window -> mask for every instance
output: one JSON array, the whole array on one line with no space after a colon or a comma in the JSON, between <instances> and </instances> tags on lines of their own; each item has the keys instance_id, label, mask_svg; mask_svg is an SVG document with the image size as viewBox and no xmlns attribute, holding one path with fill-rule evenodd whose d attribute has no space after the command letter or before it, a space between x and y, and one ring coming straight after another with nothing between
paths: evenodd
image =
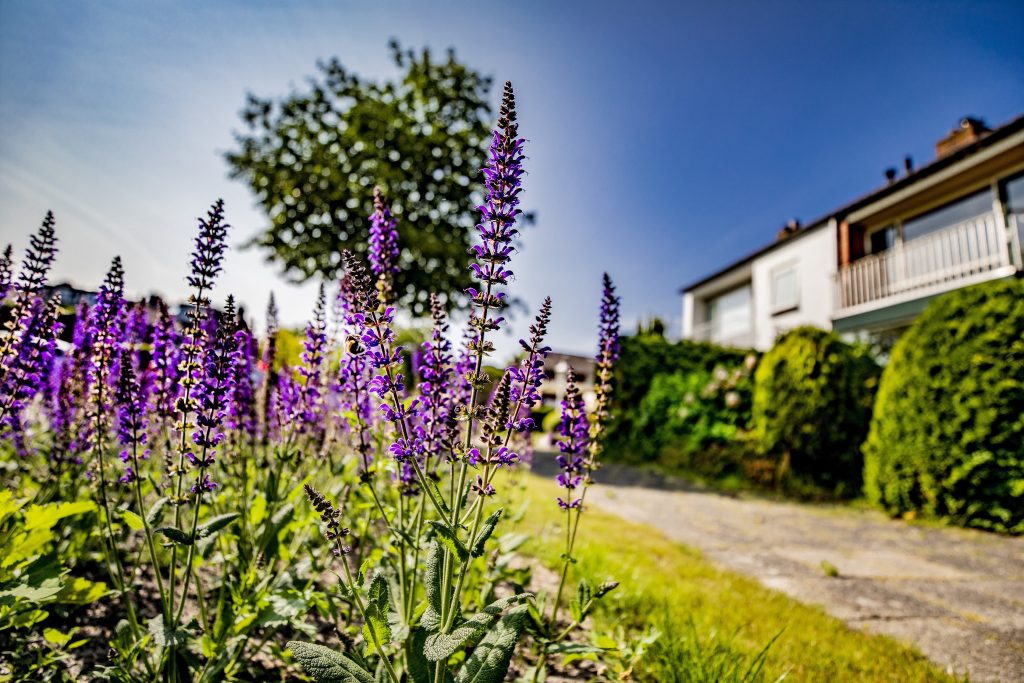
<instances>
[{"instance_id":1,"label":"window","mask_svg":"<svg viewBox=\"0 0 1024 683\"><path fill-rule=\"evenodd\" d=\"M1024 214L1024 174L1022 174L1004 181L1002 185L1002 190L1004 206L1009 213L1020 214Z\"/></svg>"},{"instance_id":2,"label":"window","mask_svg":"<svg viewBox=\"0 0 1024 683\"><path fill-rule=\"evenodd\" d=\"M798 275L796 267L790 266L785 268L774 271L771 276L771 305L773 314L798 308L799 304L799 298Z\"/></svg>"},{"instance_id":3,"label":"window","mask_svg":"<svg viewBox=\"0 0 1024 683\"><path fill-rule=\"evenodd\" d=\"M747 334L751 331L752 312L751 303L751 289L748 285L721 295L709 302L707 310L713 341L724 341Z\"/></svg>"},{"instance_id":4,"label":"window","mask_svg":"<svg viewBox=\"0 0 1024 683\"><path fill-rule=\"evenodd\" d=\"M873 254L882 252L887 250L894 246L896 239L896 226L888 226L884 228L871 233L868 237L868 241L869 253Z\"/></svg>"},{"instance_id":5,"label":"window","mask_svg":"<svg viewBox=\"0 0 1024 683\"><path fill-rule=\"evenodd\" d=\"M993 208L992 193L987 189L940 208L906 221L903 226L903 241L906 242L969 220L990 212Z\"/></svg>"}]
</instances>

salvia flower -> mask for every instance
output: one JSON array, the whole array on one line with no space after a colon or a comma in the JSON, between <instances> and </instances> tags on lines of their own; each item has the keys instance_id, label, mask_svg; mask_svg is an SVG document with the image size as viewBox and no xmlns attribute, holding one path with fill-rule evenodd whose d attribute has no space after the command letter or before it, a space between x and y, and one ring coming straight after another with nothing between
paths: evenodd
<instances>
[{"instance_id":1,"label":"salvia flower","mask_svg":"<svg viewBox=\"0 0 1024 683\"><path fill-rule=\"evenodd\" d=\"M398 234L395 220L380 188L374 187L374 212L369 216L371 224L369 235L369 259L372 270L377 278L376 286L381 302L386 304L392 301L393 295L392 277L398 270L398 260L400 252L398 244Z\"/></svg>"},{"instance_id":2,"label":"salvia flower","mask_svg":"<svg viewBox=\"0 0 1024 683\"><path fill-rule=\"evenodd\" d=\"M436 294L431 294L430 299L433 322L431 338L422 344L418 369L420 378L419 389L422 403L420 431L427 455L439 458L451 438L449 417L453 414L453 395L451 383L452 367L451 343L447 338L448 325L445 313Z\"/></svg>"},{"instance_id":3,"label":"salvia flower","mask_svg":"<svg viewBox=\"0 0 1024 683\"><path fill-rule=\"evenodd\" d=\"M8 244L5 249L2 256L0 256L0 305L5 301L13 285L13 272L14 268L13 257L13 250L12 245Z\"/></svg>"},{"instance_id":4,"label":"salvia flower","mask_svg":"<svg viewBox=\"0 0 1024 683\"><path fill-rule=\"evenodd\" d=\"M575 371L570 367L567 373L565 393L561 403L562 409L559 431L561 438L558 443L560 452L556 459L560 471L556 479L559 486L565 490L565 498L557 497L558 505L563 509L579 508L583 500L574 493L585 483L583 474L585 466L583 455L587 449L589 429L585 406L576 383Z\"/></svg>"},{"instance_id":5,"label":"salvia flower","mask_svg":"<svg viewBox=\"0 0 1024 683\"><path fill-rule=\"evenodd\" d=\"M508 369L512 381L510 396L513 407L507 427L519 432L528 432L534 428L533 420L529 416L529 410L540 402L539 388L545 377L545 360L551 349L543 344L551 314L551 298L546 297L536 318L530 329L531 334L529 343L524 340L518 341L526 353L521 363ZM522 414L525 408L526 414Z\"/></svg>"},{"instance_id":6,"label":"salvia flower","mask_svg":"<svg viewBox=\"0 0 1024 683\"><path fill-rule=\"evenodd\" d=\"M106 436L109 415L113 413L114 386L117 378L116 365L120 359L123 340L124 312L125 303L123 297L124 288L123 271L119 257L115 257L97 296L97 301L90 314L88 333L91 353L88 364L91 418L93 432L90 447L102 450L102 441ZM97 452L98 458L103 454Z\"/></svg>"},{"instance_id":7,"label":"salvia flower","mask_svg":"<svg viewBox=\"0 0 1024 683\"><path fill-rule=\"evenodd\" d=\"M149 397L151 408L160 421L169 422L176 413L176 404L179 388L180 339L166 304L160 300L157 308L157 312L153 327L150 351L150 364L148 373L150 380L151 391Z\"/></svg>"},{"instance_id":8,"label":"salvia flower","mask_svg":"<svg viewBox=\"0 0 1024 683\"><path fill-rule=\"evenodd\" d=\"M19 343L14 348L16 353L7 363L7 371L0 382L0 433L12 440L18 453L24 456L28 454L24 420L24 413L29 404L47 382L51 372L55 353L55 341L60 331L58 319L60 303L59 297L54 297L49 303L34 298L25 316L25 325L21 331Z\"/></svg>"},{"instance_id":9,"label":"salvia flower","mask_svg":"<svg viewBox=\"0 0 1024 683\"><path fill-rule=\"evenodd\" d=\"M225 248L225 242L227 231L230 226L224 221L224 203L222 199L218 199L208 212L206 218L199 218L199 230L191 260L191 272L188 278L189 285L197 291L208 291L212 288L217 276L221 271Z\"/></svg>"},{"instance_id":10,"label":"salvia flower","mask_svg":"<svg viewBox=\"0 0 1024 683\"><path fill-rule=\"evenodd\" d=\"M507 266L513 250L512 241L518 233L515 224L519 214L523 153L523 140L519 138L514 95L510 81L506 82L497 123L484 172L485 202L480 208L481 220L477 227L482 241L473 247L476 262L471 265L474 278L482 283L482 289L471 287L466 289L474 310L470 312L469 326L474 333L468 345L470 351L476 358L470 383L479 385L485 379L480 376L480 359L494 351L494 345L485 338L488 332L499 329L503 318L490 316L490 312L500 310L506 306L506 295L495 288L506 284L512 275Z\"/></svg>"},{"instance_id":11,"label":"salvia flower","mask_svg":"<svg viewBox=\"0 0 1024 683\"><path fill-rule=\"evenodd\" d=\"M140 460L149 459L150 452L146 447L148 436L147 398L145 394L145 385L140 382L132 363L124 357L119 364L119 373L115 395L115 401L117 416L117 438L122 447L120 454L121 461L126 464L124 476L119 479L124 483L132 483L138 475L133 466Z\"/></svg>"},{"instance_id":12,"label":"salvia flower","mask_svg":"<svg viewBox=\"0 0 1024 683\"><path fill-rule=\"evenodd\" d=\"M304 380L302 392L301 411L299 416L300 428L318 432L323 430L321 405L323 390L323 368L327 343L325 309L325 289L321 283L319 291L313 319L307 324L301 357L302 363L298 371Z\"/></svg>"},{"instance_id":13,"label":"salvia flower","mask_svg":"<svg viewBox=\"0 0 1024 683\"><path fill-rule=\"evenodd\" d=\"M615 286L606 272L603 276L603 291L600 308L599 323L599 345L596 363L595 404L591 429L587 460L588 470L596 469L600 465L597 461L608 419L612 387L611 383L614 366L619 356L619 332L620 318L619 309L620 301L615 292Z\"/></svg>"},{"instance_id":14,"label":"salvia flower","mask_svg":"<svg viewBox=\"0 0 1024 683\"><path fill-rule=\"evenodd\" d=\"M35 302L41 294L57 252L54 226L55 222L52 212L48 212L38 232L30 238L30 245L25 254L19 274L18 282L13 287L16 291L14 299L8 314L9 318L5 324L6 334L0 336L0 387L6 387L6 392L16 388L8 382L8 373L12 371L12 365L20 353L19 346L24 343L33 343L25 331L34 324L38 331L38 321L33 322L33 317L43 312L46 308L37 306ZM13 286L7 284L8 290Z\"/></svg>"},{"instance_id":15,"label":"salvia flower","mask_svg":"<svg viewBox=\"0 0 1024 683\"><path fill-rule=\"evenodd\" d=\"M235 334L237 327L237 317L233 297L229 296L214 336L204 354L202 379L195 388L196 409L196 427L192 433L192 442L196 448L186 453L191 464L200 469L192 493L199 493L210 490L210 482L207 470L215 461L218 447L224 438L223 426L228 408L228 398L231 393L235 377Z\"/></svg>"},{"instance_id":16,"label":"salvia flower","mask_svg":"<svg viewBox=\"0 0 1024 683\"><path fill-rule=\"evenodd\" d=\"M307 483L304 487L304 491L311 504L318 513L324 526L323 533L325 538L333 545L332 552L336 557L340 557L350 552L351 548L343 544L344 539L350 535L350 530L346 527L341 526L340 520L341 510L333 505L325 496Z\"/></svg>"}]
</instances>

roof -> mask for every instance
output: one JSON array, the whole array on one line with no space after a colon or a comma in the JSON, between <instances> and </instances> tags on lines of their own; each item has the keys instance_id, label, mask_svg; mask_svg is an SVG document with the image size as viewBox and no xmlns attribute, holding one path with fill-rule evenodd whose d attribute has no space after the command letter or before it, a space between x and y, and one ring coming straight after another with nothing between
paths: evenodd
<instances>
[{"instance_id":1,"label":"roof","mask_svg":"<svg viewBox=\"0 0 1024 683\"><path fill-rule=\"evenodd\" d=\"M837 219L924 179L1024 129L1024 114L995 129L980 139L944 156L940 157L893 182L870 192L822 216L799 231L786 238L777 240L680 289L680 293L691 291L711 281L728 272L744 265L765 254L770 252L826 225L832 219Z\"/></svg>"}]
</instances>

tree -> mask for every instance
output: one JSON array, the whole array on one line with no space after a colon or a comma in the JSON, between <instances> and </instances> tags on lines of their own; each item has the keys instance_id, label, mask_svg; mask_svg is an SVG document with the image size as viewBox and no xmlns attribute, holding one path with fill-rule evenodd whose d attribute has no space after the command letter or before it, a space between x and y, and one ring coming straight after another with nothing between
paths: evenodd
<instances>
[{"instance_id":1,"label":"tree","mask_svg":"<svg viewBox=\"0 0 1024 683\"><path fill-rule=\"evenodd\" d=\"M235 136L238 148L225 154L233 177L248 182L271 223L248 244L261 247L295 280L336 277L341 266L340 252L346 248L365 255L375 186L382 188L399 223L401 269L394 281L396 296L417 315L427 312L429 291L436 292L450 308L453 296L469 285L468 256L476 207L481 202L482 168L490 138L489 78L457 61L451 49L445 61L434 61L427 48L418 54L389 43L396 66L404 73L395 81L372 82L350 73L337 58L318 64L319 76L309 79L307 92L294 92L278 102L249 95L241 117L248 130Z\"/></svg>"}]
</instances>

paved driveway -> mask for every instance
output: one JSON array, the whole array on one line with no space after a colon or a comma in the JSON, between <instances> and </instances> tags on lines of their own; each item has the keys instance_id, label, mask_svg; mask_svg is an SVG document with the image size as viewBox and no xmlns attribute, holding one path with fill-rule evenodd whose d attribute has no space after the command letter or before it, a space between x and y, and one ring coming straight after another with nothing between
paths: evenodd
<instances>
[{"instance_id":1,"label":"paved driveway","mask_svg":"<svg viewBox=\"0 0 1024 683\"><path fill-rule=\"evenodd\" d=\"M852 627L885 634L915 645L927 656L950 672L969 673L972 681L1024 681L1024 540L959 529L925 527L892 520L879 513L836 506L816 506L732 497L697 489L685 483L609 466L599 472L599 484L588 493L588 502L625 518L655 526L674 539L698 548L716 563L748 575L803 602L817 604ZM829 577L822 567L823 560L838 569L839 577Z\"/></svg>"}]
</instances>

